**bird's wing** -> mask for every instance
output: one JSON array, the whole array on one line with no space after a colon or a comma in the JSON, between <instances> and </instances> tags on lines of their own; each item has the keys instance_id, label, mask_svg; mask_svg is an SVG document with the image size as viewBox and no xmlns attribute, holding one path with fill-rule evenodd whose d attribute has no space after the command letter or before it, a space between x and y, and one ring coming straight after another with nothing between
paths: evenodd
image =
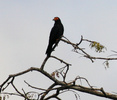
<instances>
[{"instance_id":1,"label":"bird's wing","mask_svg":"<svg viewBox=\"0 0 117 100\"><path fill-rule=\"evenodd\" d=\"M59 34L59 28L55 25L52 29L50 33L49 42L53 44L55 43L57 38L58 38Z\"/></svg>"}]
</instances>

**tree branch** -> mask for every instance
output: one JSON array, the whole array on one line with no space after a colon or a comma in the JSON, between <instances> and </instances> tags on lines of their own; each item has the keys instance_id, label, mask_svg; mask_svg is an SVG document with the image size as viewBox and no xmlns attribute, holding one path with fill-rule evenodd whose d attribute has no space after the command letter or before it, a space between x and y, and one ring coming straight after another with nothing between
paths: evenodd
<instances>
[{"instance_id":1,"label":"tree branch","mask_svg":"<svg viewBox=\"0 0 117 100\"><path fill-rule=\"evenodd\" d=\"M71 66L72 65L66 62L61 59L54 56L53 56L48 57L47 55L43 62L40 68L34 67L32 67L26 70L22 71L21 72L10 75L9 76L0 86L0 94L3 91L11 84L13 88L14 88L17 93L18 94L13 93L9 93L7 94L16 95L21 96L27 100L29 100L29 97L26 95L32 92L25 93L24 89L23 92L23 93L18 90L15 86L13 82L16 77L19 76L23 75L29 72L36 71L40 73L51 80L54 83L50 85L51 86L46 89L42 89L42 88L35 87L31 85L25 81L24 81L27 85L33 89L36 89L44 91L39 94L38 95L38 99L40 96L40 100L47 100L51 98L54 98L58 100L62 100L57 96L61 93L64 93L60 91L66 90L66 91L70 90L83 92L98 96L112 99L117 100L117 95L111 93L105 92L103 88L97 89L99 88L93 88L89 83L87 79L82 77L77 77L71 82L66 82L66 77L69 70L69 66ZM62 39L60 40L68 44L69 44L73 47L75 52L81 54L85 57L90 59L93 62L94 59L109 60L117 60L117 58L111 58L97 57L93 57L91 56L81 48L78 46L84 41L90 42L94 42L95 41L86 40L88 39L83 39L83 36L81 36L81 38L80 42L75 44L76 43L73 43L68 39L65 37L64 38L66 39ZM53 58L59 61L64 64L65 64L65 66L53 72L53 74L50 74L44 70L44 67L46 63L49 58ZM81 79L85 80L87 82L88 86L89 87L80 86L82 85L77 85L76 82L77 80L81 80ZM57 79L54 77L53 77L55 73L58 75L58 73L62 75L63 80L61 81L58 79L59 77ZM47 94L52 91L54 90L57 92L51 95ZM56 43L55 47L57 45ZM54 50L55 46L53 49ZM81 53L78 52L80 51Z\"/></svg>"},{"instance_id":2,"label":"tree branch","mask_svg":"<svg viewBox=\"0 0 117 100\"><path fill-rule=\"evenodd\" d=\"M98 96L107 98L117 100L117 95L116 95L106 92L103 93L102 91L102 87L101 89L94 89L81 86L77 85L73 86L70 88L72 89L83 92L91 94ZM106 94L106 95L105 96L105 94Z\"/></svg>"}]
</instances>

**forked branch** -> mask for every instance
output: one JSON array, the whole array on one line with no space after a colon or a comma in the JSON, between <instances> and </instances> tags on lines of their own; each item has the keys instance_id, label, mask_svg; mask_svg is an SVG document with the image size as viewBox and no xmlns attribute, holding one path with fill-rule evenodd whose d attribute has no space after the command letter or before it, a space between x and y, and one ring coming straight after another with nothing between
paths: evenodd
<instances>
[{"instance_id":1,"label":"forked branch","mask_svg":"<svg viewBox=\"0 0 117 100\"><path fill-rule=\"evenodd\" d=\"M77 76L73 81L69 82L66 81L66 78L70 69L71 64L57 57L53 56L48 57L48 55L44 60L40 68L34 67L30 67L29 69L22 71L21 72L10 75L9 76L0 86L0 93L4 93L2 92L5 91L9 85L11 85L17 93L6 93L10 95L15 95L20 96L24 98L26 99L24 100L31 100L31 96L28 96L28 94L33 93L37 93L38 95L38 97L34 100L48 100L52 98L54 98L58 100L62 100L61 99L59 96L59 94L64 93L64 91L68 91L70 90L75 93L78 91L84 92L87 93L94 95L111 99L117 100L117 95L115 94L109 93L103 90L105 89L101 88L95 88L92 86L90 84L86 78ZM41 88L30 85L28 82L24 81L29 87L35 90L37 90L42 91L39 93L30 91L26 93L24 89L21 90L24 92L20 92L17 88L14 83L14 80L18 77L16 76L20 76L30 72L33 72L31 71L35 71L40 73L52 81L52 84L46 89ZM79 43L74 43L70 41L70 40L65 37L62 39L60 40L72 46L75 52L89 59L90 59L93 63L94 59L107 60L105 61L112 60L117 60L117 58L113 58L95 57L91 56L91 55L84 50L85 49L80 48L80 44L85 41L86 42L90 42L91 44L92 42L91 47L95 47L98 52L101 52L102 48L103 50L103 45L99 44L98 42L92 41L85 39L84 40L82 35ZM49 73L44 70L45 64L46 64L48 59L51 59L49 58L53 58L59 61L65 65L65 66L60 68L56 70L51 74ZM88 87L82 86L82 83L80 86L77 82L78 80L83 81L81 80L85 80L88 85ZM62 82L59 78L59 75L63 76L62 77ZM53 92L53 94L49 95L50 92ZM56 75L57 77L57 78L55 77Z\"/></svg>"}]
</instances>

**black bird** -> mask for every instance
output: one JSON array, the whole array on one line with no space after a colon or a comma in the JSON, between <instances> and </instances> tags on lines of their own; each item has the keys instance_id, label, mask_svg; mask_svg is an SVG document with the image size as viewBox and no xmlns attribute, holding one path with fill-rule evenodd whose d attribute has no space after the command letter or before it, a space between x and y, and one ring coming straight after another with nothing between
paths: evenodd
<instances>
[{"instance_id":1,"label":"black bird","mask_svg":"<svg viewBox=\"0 0 117 100\"><path fill-rule=\"evenodd\" d=\"M55 17L53 20L55 21L53 28L52 28L50 33L49 42L46 52L47 56L50 57L51 53L57 45L59 42L63 34L64 30L64 28L59 17Z\"/></svg>"}]
</instances>

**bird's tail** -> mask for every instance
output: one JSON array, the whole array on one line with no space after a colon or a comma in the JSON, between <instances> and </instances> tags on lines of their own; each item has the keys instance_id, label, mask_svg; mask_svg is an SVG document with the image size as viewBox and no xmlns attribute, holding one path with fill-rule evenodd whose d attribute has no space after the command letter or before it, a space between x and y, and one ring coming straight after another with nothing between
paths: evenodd
<instances>
[{"instance_id":1,"label":"bird's tail","mask_svg":"<svg viewBox=\"0 0 117 100\"><path fill-rule=\"evenodd\" d=\"M47 56L51 57L50 56L52 51L52 46L53 45L49 44L46 51Z\"/></svg>"}]
</instances>

